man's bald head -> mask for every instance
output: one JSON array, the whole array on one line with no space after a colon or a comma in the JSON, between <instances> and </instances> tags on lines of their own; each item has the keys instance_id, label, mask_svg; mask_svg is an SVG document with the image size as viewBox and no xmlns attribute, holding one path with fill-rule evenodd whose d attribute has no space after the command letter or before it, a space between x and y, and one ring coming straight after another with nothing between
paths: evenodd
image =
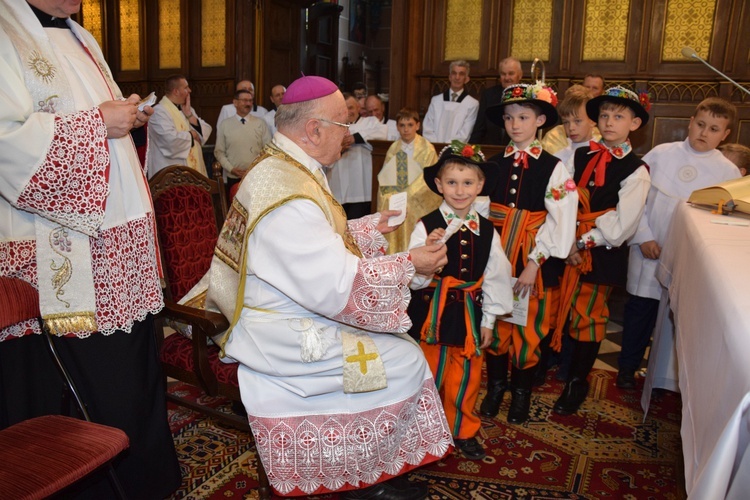
<instances>
[{"instance_id":1,"label":"man's bald head","mask_svg":"<svg viewBox=\"0 0 750 500\"><path fill-rule=\"evenodd\" d=\"M499 64L501 85L505 88L511 85L520 83L523 76L523 72L521 62L517 59L513 57L509 57L502 60Z\"/></svg>"},{"instance_id":2,"label":"man's bald head","mask_svg":"<svg viewBox=\"0 0 750 500\"><path fill-rule=\"evenodd\" d=\"M332 165L340 158L342 141L349 133L348 128L345 124L348 114L345 100L340 90L329 95L306 101L280 105L276 114L275 121L278 131L290 139L302 149L308 155L323 165Z\"/></svg>"},{"instance_id":3,"label":"man's bald head","mask_svg":"<svg viewBox=\"0 0 750 500\"><path fill-rule=\"evenodd\" d=\"M235 91L246 90L250 92L254 95L255 93L255 88L253 83L249 80L242 80L237 83Z\"/></svg>"},{"instance_id":4,"label":"man's bald head","mask_svg":"<svg viewBox=\"0 0 750 500\"><path fill-rule=\"evenodd\" d=\"M365 105L367 111L369 115L376 117L379 121L383 120L385 110L383 101L379 96L375 95L371 95L366 98Z\"/></svg>"}]
</instances>

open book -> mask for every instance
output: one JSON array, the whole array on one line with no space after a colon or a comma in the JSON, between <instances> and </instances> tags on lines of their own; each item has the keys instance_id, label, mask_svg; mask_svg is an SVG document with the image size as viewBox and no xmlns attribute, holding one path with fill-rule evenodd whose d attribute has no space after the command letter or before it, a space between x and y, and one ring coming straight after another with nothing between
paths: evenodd
<instances>
[{"instance_id":1,"label":"open book","mask_svg":"<svg viewBox=\"0 0 750 500\"><path fill-rule=\"evenodd\" d=\"M688 202L697 207L712 210L716 210L720 204L723 205L723 213L734 213L745 216L750 216L750 176L746 176L694 191L689 197Z\"/></svg>"}]
</instances>

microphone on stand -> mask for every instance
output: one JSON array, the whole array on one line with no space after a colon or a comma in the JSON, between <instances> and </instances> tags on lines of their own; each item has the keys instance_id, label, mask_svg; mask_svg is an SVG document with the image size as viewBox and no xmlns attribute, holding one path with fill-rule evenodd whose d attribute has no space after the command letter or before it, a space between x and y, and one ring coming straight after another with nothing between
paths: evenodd
<instances>
[{"instance_id":1,"label":"microphone on stand","mask_svg":"<svg viewBox=\"0 0 750 500\"><path fill-rule=\"evenodd\" d=\"M728 76L711 65L706 61L699 56L697 54L692 48L688 47L683 47L681 50L681 54L688 59L696 59L704 64L713 71L721 76L749 95L750 95L750 90L749 90L732 79Z\"/></svg>"}]
</instances>

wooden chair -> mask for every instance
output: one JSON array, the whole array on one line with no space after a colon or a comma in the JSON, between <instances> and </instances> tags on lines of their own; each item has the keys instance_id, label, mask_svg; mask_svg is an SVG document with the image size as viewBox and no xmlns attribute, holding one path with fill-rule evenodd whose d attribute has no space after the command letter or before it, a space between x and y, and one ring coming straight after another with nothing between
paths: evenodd
<instances>
[{"instance_id":1,"label":"wooden chair","mask_svg":"<svg viewBox=\"0 0 750 500\"><path fill-rule=\"evenodd\" d=\"M184 166L172 166L159 171L149 182L152 196L166 282L165 293L165 307L159 316L160 320L191 326L191 339L177 332L158 339L161 343L160 356L166 376L200 387L209 396L221 396L242 405L237 376L237 364L226 364L219 361L219 348L207 340L226 330L230 325L222 314L207 311L203 308L176 304L198 282L209 269L216 243L227 212L223 184ZM174 394L167 394L168 400L210 416L223 423L250 432L246 416L226 413ZM260 461L258 461L259 493L262 499L270 498L268 479Z\"/></svg>"},{"instance_id":2,"label":"wooden chair","mask_svg":"<svg viewBox=\"0 0 750 500\"><path fill-rule=\"evenodd\" d=\"M0 431L0 496L8 498L41 499L61 491L97 471L105 468L116 497L123 500L126 496L112 465L112 461L129 446L129 439L122 430L92 422L76 387L64 364L58 354L51 337L45 332L49 349L66 384L85 420L59 415L42 416L23 421ZM0 329L22 321L40 317L38 292L28 283L16 278L0 277L0 297L5 304L0 312Z\"/></svg>"}]
</instances>

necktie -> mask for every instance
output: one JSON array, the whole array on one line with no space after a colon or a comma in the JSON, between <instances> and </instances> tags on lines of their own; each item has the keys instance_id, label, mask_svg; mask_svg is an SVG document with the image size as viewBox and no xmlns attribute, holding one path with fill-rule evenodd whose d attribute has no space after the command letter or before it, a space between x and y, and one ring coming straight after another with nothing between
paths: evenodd
<instances>
[{"instance_id":1,"label":"necktie","mask_svg":"<svg viewBox=\"0 0 750 500\"><path fill-rule=\"evenodd\" d=\"M244 117L240 119L241 123L244 125L246 121Z\"/></svg>"},{"instance_id":2,"label":"necktie","mask_svg":"<svg viewBox=\"0 0 750 500\"><path fill-rule=\"evenodd\" d=\"M515 166L522 165L524 169L529 169L528 160L528 155L526 151L516 151L514 158L513 165Z\"/></svg>"},{"instance_id":3,"label":"necktie","mask_svg":"<svg viewBox=\"0 0 750 500\"><path fill-rule=\"evenodd\" d=\"M578 184L579 187L585 187L589 180L593 171L595 175L594 185L598 187L604 184L607 165L613 157L607 147L597 142L592 141L590 144L591 151L596 151L596 154L590 159Z\"/></svg>"},{"instance_id":4,"label":"necktie","mask_svg":"<svg viewBox=\"0 0 750 500\"><path fill-rule=\"evenodd\" d=\"M451 95L451 101L454 102L457 100L458 94L455 92L454 91Z\"/></svg>"}]
</instances>

